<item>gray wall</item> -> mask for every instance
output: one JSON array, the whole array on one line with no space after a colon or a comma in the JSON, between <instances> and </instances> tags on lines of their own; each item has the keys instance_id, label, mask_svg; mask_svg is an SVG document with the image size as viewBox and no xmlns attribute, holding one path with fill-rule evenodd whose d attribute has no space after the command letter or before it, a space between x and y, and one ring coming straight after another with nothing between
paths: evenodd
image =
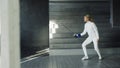
<instances>
[{"instance_id":1,"label":"gray wall","mask_svg":"<svg viewBox=\"0 0 120 68\"><path fill-rule=\"evenodd\" d=\"M35 52L49 47L49 36L47 35L49 35L48 31L49 33L49 27L48 29L49 25L48 6L48 0L20 0L20 19L21 35L21 58L34 54Z\"/></svg>"},{"instance_id":2,"label":"gray wall","mask_svg":"<svg viewBox=\"0 0 120 68\"><path fill-rule=\"evenodd\" d=\"M77 39L73 37L73 33L71 31L73 31L75 33L81 33L83 31L84 27L83 16L88 13L92 15L94 18L95 24L97 25L100 37L99 43L99 47L102 48L111 48L120 47L120 38L119 40L120 34L120 29L113 29L110 24L110 0L69 0L71 1L67 0L50 0L49 5L49 16L50 20L54 20L58 25L59 27L56 32L56 34L54 34L53 39L50 39L50 48L53 49L77 49L81 48L81 45L86 38L86 36L83 37L79 39ZM87 46L89 49L93 48L93 44L89 44L91 45ZM71 30L70 32L68 29L67 29L63 26L62 26L63 24ZM114 23L116 23L115 21ZM117 38L119 39L116 39Z\"/></svg>"}]
</instances>

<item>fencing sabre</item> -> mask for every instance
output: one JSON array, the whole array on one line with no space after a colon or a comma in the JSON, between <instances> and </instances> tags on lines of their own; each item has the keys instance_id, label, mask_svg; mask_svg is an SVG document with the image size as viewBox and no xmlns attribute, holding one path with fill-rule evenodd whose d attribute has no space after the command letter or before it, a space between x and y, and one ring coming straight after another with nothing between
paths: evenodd
<instances>
[{"instance_id":1,"label":"fencing sabre","mask_svg":"<svg viewBox=\"0 0 120 68\"><path fill-rule=\"evenodd\" d=\"M62 25L64 27L69 31L74 34L75 33L62 23L59 25Z\"/></svg>"},{"instance_id":2,"label":"fencing sabre","mask_svg":"<svg viewBox=\"0 0 120 68\"><path fill-rule=\"evenodd\" d=\"M76 38L81 38L81 34L78 33L78 34L75 33L62 23L63 24L59 24L63 26L68 30L74 34L72 35Z\"/></svg>"}]
</instances>

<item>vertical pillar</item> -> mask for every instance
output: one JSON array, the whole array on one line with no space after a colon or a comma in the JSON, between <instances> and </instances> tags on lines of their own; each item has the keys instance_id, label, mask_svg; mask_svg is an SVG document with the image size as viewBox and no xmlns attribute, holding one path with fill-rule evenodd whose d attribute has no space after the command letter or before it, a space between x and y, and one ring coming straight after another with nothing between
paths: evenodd
<instances>
[{"instance_id":1,"label":"vertical pillar","mask_svg":"<svg viewBox=\"0 0 120 68\"><path fill-rule=\"evenodd\" d=\"M1 22L1 59L2 63L1 61L1 66L0 68L20 68L20 44L19 42L20 40L19 33L20 35L19 31L20 33L19 26L20 26L19 21L19 0L0 0L0 16L1 20L0 18Z\"/></svg>"}]
</instances>

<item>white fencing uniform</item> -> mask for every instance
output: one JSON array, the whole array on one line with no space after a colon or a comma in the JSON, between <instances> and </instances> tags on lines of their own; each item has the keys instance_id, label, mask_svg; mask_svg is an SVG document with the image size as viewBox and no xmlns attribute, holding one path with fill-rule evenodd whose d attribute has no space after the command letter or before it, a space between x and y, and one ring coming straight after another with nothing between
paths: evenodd
<instances>
[{"instance_id":1,"label":"white fencing uniform","mask_svg":"<svg viewBox=\"0 0 120 68\"><path fill-rule=\"evenodd\" d=\"M95 26L94 22L93 22L87 21L89 22L86 22L84 29L84 30L81 34L81 36L86 35L84 34L88 33L88 37L82 44L83 52L84 50L85 57L84 56L83 59L87 59L88 59L88 57L86 47L86 46L92 42L93 42L94 46L94 48L96 51L99 57L100 60L101 58L101 57L98 46L99 35L96 25ZM87 58L85 58L86 57L87 57Z\"/></svg>"}]
</instances>

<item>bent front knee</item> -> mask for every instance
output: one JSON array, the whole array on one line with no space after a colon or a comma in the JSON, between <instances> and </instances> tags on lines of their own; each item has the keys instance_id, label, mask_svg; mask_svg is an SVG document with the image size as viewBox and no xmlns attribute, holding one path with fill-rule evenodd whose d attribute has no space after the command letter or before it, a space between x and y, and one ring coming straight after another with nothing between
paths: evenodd
<instances>
[{"instance_id":1,"label":"bent front knee","mask_svg":"<svg viewBox=\"0 0 120 68\"><path fill-rule=\"evenodd\" d=\"M82 47L86 47L86 45L82 44Z\"/></svg>"}]
</instances>

